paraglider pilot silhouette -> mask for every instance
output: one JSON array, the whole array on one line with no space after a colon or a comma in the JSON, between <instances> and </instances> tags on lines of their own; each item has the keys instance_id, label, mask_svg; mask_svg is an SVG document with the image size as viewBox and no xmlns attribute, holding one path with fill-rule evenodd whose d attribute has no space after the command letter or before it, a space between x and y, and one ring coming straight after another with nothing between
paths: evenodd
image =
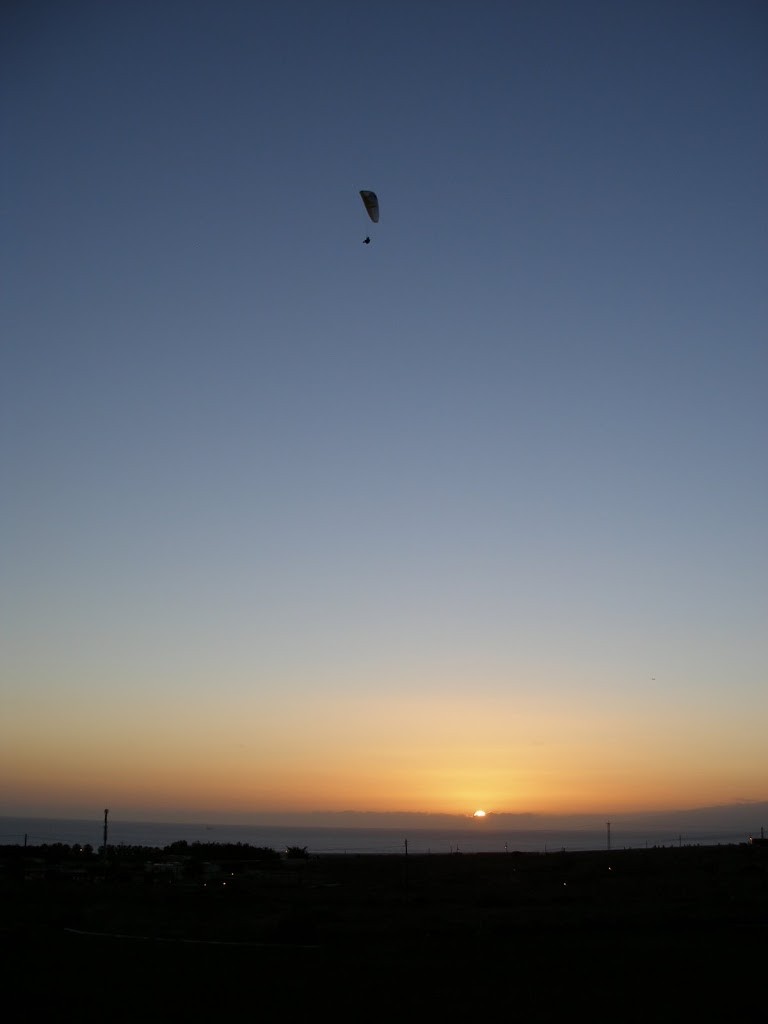
<instances>
[{"instance_id":1,"label":"paraglider pilot silhouette","mask_svg":"<svg viewBox=\"0 0 768 1024\"><path fill-rule=\"evenodd\" d=\"M379 219L379 208L377 196L373 191L365 190L361 190L360 193L365 208L370 218L373 223L378 223ZM365 245L370 244L370 236L365 236L367 237L363 241Z\"/></svg>"}]
</instances>

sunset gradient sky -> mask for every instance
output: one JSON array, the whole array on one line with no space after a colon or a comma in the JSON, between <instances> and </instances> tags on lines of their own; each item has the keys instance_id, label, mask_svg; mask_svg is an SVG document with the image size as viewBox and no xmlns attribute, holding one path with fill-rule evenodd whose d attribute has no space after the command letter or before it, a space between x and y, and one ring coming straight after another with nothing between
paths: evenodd
<instances>
[{"instance_id":1,"label":"sunset gradient sky","mask_svg":"<svg viewBox=\"0 0 768 1024\"><path fill-rule=\"evenodd\" d=\"M765 724L768 719L768 190L768 7L760 1L397 0L380 6L333 0L17 1L0 13L2 368L0 375L0 814L93 815L109 805L122 817L264 819L283 812L347 811L613 813L766 800ZM369 223L358 189L378 191L382 220Z\"/></svg>"}]
</instances>

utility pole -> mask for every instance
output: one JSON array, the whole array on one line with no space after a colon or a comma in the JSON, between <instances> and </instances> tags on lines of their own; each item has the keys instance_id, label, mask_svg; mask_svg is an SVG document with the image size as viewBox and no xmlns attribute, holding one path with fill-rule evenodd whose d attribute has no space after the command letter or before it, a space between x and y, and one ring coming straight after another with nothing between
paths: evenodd
<instances>
[{"instance_id":1,"label":"utility pole","mask_svg":"<svg viewBox=\"0 0 768 1024\"><path fill-rule=\"evenodd\" d=\"M105 809L104 812L103 840L104 854L105 860L107 855L108 827L108 820L109 809Z\"/></svg>"},{"instance_id":2,"label":"utility pole","mask_svg":"<svg viewBox=\"0 0 768 1024\"><path fill-rule=\"evenodd\" d=\"M610 821L606 822L607 832L607 850L610 851L611 849L611 838L610 831L611 825Z\"/></svg>"}]
</instances>

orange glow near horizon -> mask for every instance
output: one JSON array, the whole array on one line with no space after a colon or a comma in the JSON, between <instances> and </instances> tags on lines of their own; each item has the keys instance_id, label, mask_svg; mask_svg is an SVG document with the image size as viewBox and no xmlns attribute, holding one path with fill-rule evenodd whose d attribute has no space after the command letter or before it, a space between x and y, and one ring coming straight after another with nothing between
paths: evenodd
<instances>
[{"instance_id":1,"label":"orange glow near horizon","mask_svg":"<svg viewBox=\"0 0 768 1024\"><path fill-rule=\"evenodd\" d=\"M600 701L529 700L525 705L504 696L483 704L458 692L412 697L407 693L303 693L301 701L241 697L235 711L216 699L215 686L207 692L135 700L133 691L120 700L95 692L86 698L51 699L42 713L33 692L16 697L12 726L9 715L0 726L0 808L55 809L65 816L76 816L69 808L120 806L133 816L226 814L232 817L262 813L427 813L473 817L472 807L490 808L486 820L505 814L610 814L681 809L763 799L768 785L768 770L762 762L761 718L730 724L722 708L694 718L687 706L650 725L651 712L638 699L605 709Z\"/></svg>"},{"instance_id":2,"label":"orange glow near horizon","mask_svg":"<svg viewBox=\"0 0 768 1024\"><path fill-rule=\"evenodd\" d=\"M191 816L208 810L236 816L261 812L396 812L448 814L490 819L499 814L560 814L650 811L728 803L737 791L745 799L759 799L766 780L755 775L749 789L739 775L715 768L678 771L675 789L670 791L668 767L661 763L644 771L628 757L622 766L582 756L566 756L559 767L551 759L545 767L535 755L526 767L511 758L506 774L496 755L470 750L457 757L447 750L438 760L433 750L427 762L401 750L388 759L363 756L358 748L346 752L316 748L300 758L294 750L281 755L272 747L265 756L216 745L203 751L133 746L130 736L115 742L111 751L89 747L88 742L53 744L35 758L30 750L5 746L1 799L30 807L115 804L149 815L173 810ZM467 806L478 806L478 796L494 812L467 812Z\"/></svg>"}]
</instances>

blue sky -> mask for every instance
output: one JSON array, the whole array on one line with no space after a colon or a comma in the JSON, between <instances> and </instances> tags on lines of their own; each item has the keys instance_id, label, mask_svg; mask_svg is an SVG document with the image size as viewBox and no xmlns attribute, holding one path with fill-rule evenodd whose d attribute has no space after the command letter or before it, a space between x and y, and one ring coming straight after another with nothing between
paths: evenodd
<instances>
[{"instance_id":1,"label":"blue sky","mask_svg":"<svg viewBox=\"0 0 768 1024\"><path fill-rule=\"evenodd\" d=\"M111 782L138 813L190 802L188 773L169 769L172 760L217 777L226 760L243 809L456 811L465 802L506 812L710 804L764 798L768 773L757 752L766 711L766 439L766 126L768 16L763 3L510 3L83 2L7 4L2 17L2 381L0 437L5 780L0 805L8 811L76 812L104 802L92 776L123 729L125 752ZM369 223L358 189L377 190L382 220ZM132 755L155 781L131 796ZM314 776L342 750L349 754L320 786Z\"/></svg>"}]
</instances>

